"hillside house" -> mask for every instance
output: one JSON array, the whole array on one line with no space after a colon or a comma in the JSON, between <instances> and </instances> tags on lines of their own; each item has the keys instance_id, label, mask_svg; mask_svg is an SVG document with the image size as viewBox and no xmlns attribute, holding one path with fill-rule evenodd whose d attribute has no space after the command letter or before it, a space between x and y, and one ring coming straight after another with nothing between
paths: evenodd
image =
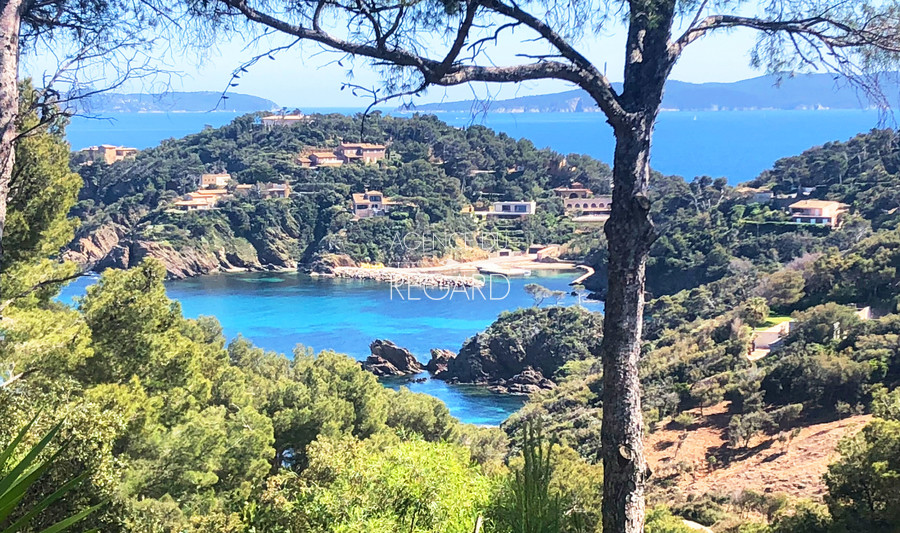
<instances>
[{"instance_id":1,"label":"hillside house","mask_svg":"<svg viewBox=\"0 0 900 533\"><path fill-rule=\"evenodd\" d=\"M228 194L227 189L204 189L206 190L192 192L183 196L181 200L176 201L174 205L180 209L187 211L206 210L213 209L219 200Z\"/></svg>"},{"instance_id":2,"label":"hillside house","mask_svg":"<svg viewBox=\"0 0 900 533\"><path fill-rule=\"evenodd\" d=\"M200 190L210 188L217 189L222 189L226 187L231 178L230 174L224 173L208 173L206 174L201 174L199 180L198 187Z\"/></svg>"},{"instance_id":3,"label":"hillside house","mask_svg":"<svg viewBox=\"0 0 900 533\"><path fill-rule=\"evenodd\" d=\"M489 218L518 219L522 219L534 214L536 211L536 202L532 201L499 201L492 204L491 210L484 215Z\"/></svg>"},{"instance_id":4,"label":"hillside house","mask_svg":"<svg viewBox=\"0 0 900 533\"><path fill-rule=\"evenodd\" d=\"M380 191L368 191L361 193L352 193L353 213L359 219L385 215L398 204L385 196Z\"/></svg>"},{"instance_id":5,"label":"hillside house","mask_svg":"<svg viewBox=\"0 0 900 533\"><path fill-rule=\"evenodd\" d=\"M190 211L207 210L212 209L213 205L209 203L208 199L200 198L191 198L186 196L186 197L173 203L178 208L184 211Z\"/></svg>"},{"instance_id":6,"label":"hillside house","mask_svg":"<svg viewBox=\"0 0 900 533\"><path fill-rule=\"evenodd\" d=\"M265 182L259 182L256 186L259 196L266 199L271 198L286 198L290 196L291 192L290 185L286 182L281 183Z\"/></svg>"},{"instance_id":7,"label":"hillside house","mask_svg":"<svg viewBox=\"0 0 900 533\"><path fill-rule=\"evenodd\" d=\"M259 182L255 184L241 184L236 186L234 190L235 196L243 197L247 197L254 193L257 197L265 199L274 198L288 198L291 194L291 186L286 182L281 183L269 182Z\"/></svg>"},{"instance_id":8,"label":"hillside house","mask_svg":"<svg viewBox=\"0 0 900 533\"><path fill-rule=\"evenodd\" d=\"M586 216L598 215L608 217L611 212L612 202L612 197L608 195L596 195L589 189L584 187L581 183L575 182L569 187L558 187L554 189L554 193L563 200L565 209L567 213L577 216Z\"/></svg>"},{"instance_id":9,"label":"hillside house","mask_svg":"<svg viewBox=\"0 0 900 533\"><path fill-rule=\"evenodd\" d=\"M88 165L95 161L103 160L107 164L112 164L116 162L135 157L139 150L135 148L103 144L104 145L92 146L82 149L81 152L86 154L89 159Z\"/></svg>"},{"instance_id":10,"label":"hillside house","mask_svg":"<svg viewBox=\"0 0 900 533\"><path fill-rule=\"evenodd\" d=\"M790 217L793 222L807 224L825 225L833 228L839 225L841 216L848 211L849 206L840 202L820 200L802 200L789 205Z\"/></svg>"},{"instance_id":11,"label":"hillside house","mask_svg":"<svg viewBox=\"0 0 900 533\"><path fill-rule=\"evenodd\" d=\"M462 210L462 212L483 220L488 218L511 219L522 219L534 214L536 211L536 202L532 201L500 201L492 203L487 209L481 209L470 206Z\"/></svg>"},{"instance_id":12,"label":"hillside house","mask_svg":"<svg viewBox=\"0 0 900 533\"><path fill-rule=\"evenodd\" d=\"M611 213L612 201L612 196L592 196L587 198L565 199L565 208L567 212L577 212L583 215L608 215Z\"/></svg>"},{"instance_id":13,"label":"hillside house","mask_svg":"<svg viewBox=\"0 0 900 533\"><path fill-rule=\"evenodd\" d=\"M271 115L260 118L262 123L266 130L276 127L280 127L289 126L306 122L309 118L302 114L280 114L278 115Z\"/></svg>"},{"instance_id":14,"label":"hillside house","mask_svg":"<svg viewBox=\"0 0 900 533\"><path fill-rule=\"evenodd\" d=\"M324 151L316 151L311 153L308 157L311 163L311 166L318 167L335 167L343 164L343 160L339 156L332 152Z\"/></svg>"},{"instance_id":15,"label":"hillside house","mask_svg":"<svg viewBox=\"0 0 900 533\"><path fill-rule=\"evenodd\" d=\"M750 203L754 203L767 204L772 202L775 196L773 190L767 188L737 187L736 192L748 199Z\"/></svg>"},{"instance_id":16,"label":"hillside house","mask_svg":"<svg viewBox=\"0 0 900 533\"><path fill-rule=\"evenodd\" d=\"M559 197L565 200L570 199L577 199L581 198L586 199L593 196L593 192L589 189L584 187L581 183L575 182L569 187L558 187L553 189L554 193Z\"/></svg>"},{"instance_id":17,"label":"hillside house","mask_svg":"<svg viewBox=\"0 0 900 533\"><path fill-rule=\"evenodd\" d=\"M335 150L335 154L347 163L358 161L368 164L384 159L386 149L385 145L366 143L343 143Z\"/></svg>"}]
</instances>

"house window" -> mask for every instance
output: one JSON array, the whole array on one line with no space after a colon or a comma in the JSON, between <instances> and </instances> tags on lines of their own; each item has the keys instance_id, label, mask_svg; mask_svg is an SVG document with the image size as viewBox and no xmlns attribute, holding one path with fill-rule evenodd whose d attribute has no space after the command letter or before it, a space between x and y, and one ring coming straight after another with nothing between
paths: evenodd
<instances>
[{"instance_id":1,"label":"house window","mask_svg":"<svg viewBox=\"0 0 900 533\"><path fill-rule=\"evenodd\" d=\"M368 206L365 204L360 204L356 207L358 211L362 211L368 209Z\"/></svg>"},{"instance_id":2,"label":"house window","mask_svg":"<svg viewBox=\"0 0 900 533\"><path fill-rule=\"evenodd\" d=\"M503 205L501 210L505 212L509 212L511 209L509 205Z\"/></svg>"},{"instance_id":3,"label":"house window","mask_svg":"<svg viewBox=\"0 0 900 533\"><path fill-rule=\"evenodd\" d=\"M525 213L527 210L527 206L523 205L516 205L515 207L515 211L519 213Z\"/></svg>"},{"instance_id":4,"label":"house window","mask_svg":"<svg viewBox=\"0 0 900 533\"><path fill-rule=\"evenodd\" d=\"M594 208L598 207L597 206L597 204L595 203L591 203L591 207Z\"/></svg>"},{"instance_id":5,"label":"house window","mask_svg":"<svg viewBox=\"0 0 900 533\"><path fill-rule=\"evenodd\" d=\"M570 202L568 205L567 203L567 208L572 208L573 206Z\"/></svg>"}]
</instances>

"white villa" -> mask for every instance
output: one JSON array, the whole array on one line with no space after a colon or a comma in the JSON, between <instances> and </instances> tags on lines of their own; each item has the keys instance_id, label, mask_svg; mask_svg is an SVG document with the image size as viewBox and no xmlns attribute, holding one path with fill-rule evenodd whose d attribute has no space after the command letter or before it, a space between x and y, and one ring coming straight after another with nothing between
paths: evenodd
<instances>
[{"instance_id":1,"label":"white villa","mask_svg":"<svg viewBox=\"0 0 900 533\"><path fill-rule=\"evenodd\" d=\"M492 218L509 219L522 219L534 214L536 211L536 201L499 201L494 203L486 210L476 210L473 208L464 209L463 212L482 219Z\"/></svg>"},{"instance_id":2,"label":"white villa","mask_svg":"<svg viewBox=\"0 0 900 533\"><path fill-rule=\"evenodd\" d=\"M306 122L308 119L304 114L277 114L266 116L261 118L262 123L266 129L271 129L275 127L281 127Z\"/></svg>"},{"instance_id":3,"label":"white villa","mask_svg":"<svg viewBox=\"0 0 900 533\"><path fill-rule=\"evenodd\" d=\"M797 223L824 225L829 226L833 228L839 225L841 216L848 211L849 206L840 202L819 200L802 200L789 205L791 220Z\"/></svg>"},{"instance_id":4,"label":"white villa","mask_svg":"<svg viewBox=\"0 0 900 533\"><path fill-rule=\"evenodd\" d=\"M361 193L352 193L353 213L359 219L385 215L394 207L399 204L384 196L380 191L368 191Z\"/></svg>"}]
</instances>

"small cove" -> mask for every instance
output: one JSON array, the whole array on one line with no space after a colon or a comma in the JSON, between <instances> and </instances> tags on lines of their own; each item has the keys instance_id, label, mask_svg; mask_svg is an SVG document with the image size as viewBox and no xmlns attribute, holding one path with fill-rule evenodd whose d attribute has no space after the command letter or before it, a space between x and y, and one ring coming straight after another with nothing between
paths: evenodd
<instances>
[{"instance_id":1,"label":"small cove","mask_svg":"<svg viewBox=\"0 0 900 533\"><path fill-rule=\"evenodd\" d=\"M428 362L430 348L445 348L457 352L467 338L485 329L503 312L534 305L534 300L523 290L526 284L537 283L553 290L572 292L569 284L581 271L538 271L529 276L497 280L480 292L442 289L392 288L390 284L348 279L318 278L294 272L239 273L221 274L167 282L166 287L170 297L180 302L184 315L193 318L203 315L216 316L229 340L241 334L260 347L290 355L297 344L319 351L333 350L361 360L369 355L368 343L376 339L389 339L413 352L421 361ZM481 387L448 384L432 378L418 383L403 379L389 379L384 382L386 386L397 388L402 386L437 397L445 402L453 415L468 423L497 425L522 405L524 398L494 394ZM59 297L62 302L71 303L96 279L84 278L68 286ZM581 301L589 309L602 312L602 302ZM560 304L565 305L579 304L580 298L569 294ZM555 300L541 305L556 305Z\"/></svg>"}]
</instances>

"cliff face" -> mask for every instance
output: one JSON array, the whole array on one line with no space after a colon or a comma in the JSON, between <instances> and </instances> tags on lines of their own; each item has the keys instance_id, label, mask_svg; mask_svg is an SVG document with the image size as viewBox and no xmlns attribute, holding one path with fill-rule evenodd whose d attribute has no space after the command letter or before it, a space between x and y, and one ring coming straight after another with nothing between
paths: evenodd
<instances>
[{"instance_id":1,"label":"cliff face","mask_svg":"<svg viewBox=\"0 0 900 533\"><path fill-rule=\"evenodd\" d=\"M461 383L471 383L489 385L500 391L525 393L554 386L552 379L561 366L570 361L590 358L597 352L602 329L601 316L579 307L553 307L544 309L530 308L504 314L485 331L467 339L457 356L446 360L446 370L435 375L440 379Z\"/></svg>"},{"instance_id":2,"label":"cliff face","mask_svg":"<svg viewBox=\"0 0 900 533\"><path fill-rule=\"evenodd\" d=\"M74 261L86 269L99 271L109 268L131 268L150 256L164 263L170 277L176 279L218 272L242 269L249 270L262 270L268 268L296 268L296 262L274 253L267 256L268 261L261 261L255 248L247 241L239 238L221 239L215 243L198 241L189 245L177 247L163 241L157 241L131 235L125 227L115 223L107 223L74 240L63 256L67 260Z\"/></svg>"}]
</instances>

